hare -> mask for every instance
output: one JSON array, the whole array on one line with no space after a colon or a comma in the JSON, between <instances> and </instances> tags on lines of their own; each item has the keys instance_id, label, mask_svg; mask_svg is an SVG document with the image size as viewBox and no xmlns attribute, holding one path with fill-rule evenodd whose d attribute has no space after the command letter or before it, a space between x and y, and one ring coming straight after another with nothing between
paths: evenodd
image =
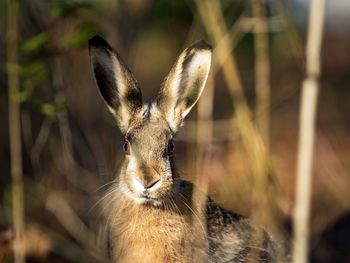
<instances>
[{"instance_id":1,"label":"hare","mask_svg":"<svg viewBox=\"0 0 350 263\"><path fill-rule=\"evenodd\" d=\"M181 179L175 167L173 156L174 150L174 138L185 118L196 103L202 93L211 66L212 49L205 41L198 41L183 51L163 83L156 100L148 104L144 103L139 85L121 58L102 37L96 36L89 40L89 49L92 67L98 88L107 106L114 116L120 129L124 136L124 145L125 159L116 185L109 194L112 195L112 208L108 209L111 246L111 254L114 262L276 262L278 249L271 236L252 224L247 218L221 208L207 196L203 196L192 184Z\"/></svg>"}]
</instances>

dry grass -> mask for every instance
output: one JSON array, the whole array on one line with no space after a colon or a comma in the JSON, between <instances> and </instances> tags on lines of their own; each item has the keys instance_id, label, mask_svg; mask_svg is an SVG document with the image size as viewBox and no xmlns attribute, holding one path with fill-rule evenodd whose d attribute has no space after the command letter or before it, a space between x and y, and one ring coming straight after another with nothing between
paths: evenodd
<instances>
[{"instance_id":1,"label":"dry grass","mask_svg":"<svg viewBox=\"0 0 350 263\"><path fill-rule=\"evenodd\" d=\"M310 213L312 189L313 159L314 152L315 130L317 103L319 87L318 81L320 76L320 62L321 46L325 8L325 1L318 1L311 1L309 22L308 31L308 38L306 50L306 77L303 83L302 92L300 117L299 134L298 157L296 195L296 199L294 215L295 230L294 231L294 238L293 263L304 263L308 262L309 244L309 235Z\"/></svg>"},{"instance_id":2,"label":"dry grass","mask_svg":"<svg viewBox=\"0 0 350 263\"><path fill-rule=\"evenodd\" d=\"M20 105L17 99L20 89L20 85L18 67L18 29L19 3L15 0L9 0L7 4L7 62L9 73L8 71L9 103L9 127L10 143L11 165L12 191L12 214L14 233L14 257L15 263L24 263L24 243L23 239L24 217L24 202L23 191L22 158L21 130L20 119Z\"/></svg>"}]
</instances>

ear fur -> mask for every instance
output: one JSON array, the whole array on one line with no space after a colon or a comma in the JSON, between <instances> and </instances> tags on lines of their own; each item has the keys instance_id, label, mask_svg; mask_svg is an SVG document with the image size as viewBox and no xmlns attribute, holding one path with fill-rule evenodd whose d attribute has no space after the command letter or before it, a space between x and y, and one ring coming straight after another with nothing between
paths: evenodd
<instances>
[{"instance_id":1,"label":"ear fur","mask_svg":"<svg viewBox=\"0 0 350 263\"><path fill-rule=\"evenodd\" d=\"M110 110L115 116L122 132L126 132L130 124L130 121L135 114L142 108L142 96L141 91L136 81L128 68L120 57L102 37L99 36L95 36L89 40L89 52L95 79L100 92Z\"/></svg>"},{"instance_id":2,"label":"ear fur","mask_svg":"<svg viewBox=\"0 0 350 263\"><path fill-rule=\"evenodd\" d=\"M171 128L175 131L177 130L186 116L198 100L204 88L208 75L210 69L212 53L212 49L205 41L201 40L201 41L196 42L182 52L175 63L170 72L163 83L157 99L157 106L164 114Z\"/></svg>"}]
</instances>

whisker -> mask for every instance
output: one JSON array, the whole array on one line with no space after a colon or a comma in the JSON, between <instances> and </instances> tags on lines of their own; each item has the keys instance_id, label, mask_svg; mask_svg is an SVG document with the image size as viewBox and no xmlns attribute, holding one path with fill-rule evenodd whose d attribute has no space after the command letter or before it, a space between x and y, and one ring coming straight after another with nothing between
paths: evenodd
<instances>
[{"instance_id":1,"label":"whisker","mask_svg":"<svg viewBox=\"0 0 350 263\"><path fill-rule=\"evenodd\" d=\"M198 221L202 229L204 235L206 235L206 231L202 223L200 218L199 217L195 212L186 202L186 198L180 193L178 193L181 198L182 196L183 200L183 204L191 211Z\"/></svg>"},{"instance_id":2,"label":"whisker","mask_svg":"<svg viewBox=\"0 0 350 263\"><path fill-rule=\"evenodd\" d=\"M107 198L114 193L117 187L117 186L112 188L101 198L87 211L87 215L88 215L102 202Z\"/></svg>"},{"instance_id":3,"label":"whisker","mask_svg":"<svg viewBox=\"0 0 350 263\"><path fill-rule=\"evenodd\" d=\"M108 182L99 187L95 190L92 192L95 193L102 189L103 188L108 186L112 184L117 182L117 180L115 179L113 180Z\"/></svg>"}]
</instances>

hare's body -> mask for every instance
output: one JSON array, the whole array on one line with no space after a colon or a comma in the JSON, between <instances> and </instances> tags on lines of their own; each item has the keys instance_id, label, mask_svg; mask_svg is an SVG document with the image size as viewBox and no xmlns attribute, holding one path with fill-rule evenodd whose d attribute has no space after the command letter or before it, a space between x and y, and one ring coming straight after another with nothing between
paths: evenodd
<instances>
[{"instance_id":1,"label":"hare's body","mask_svg":"<svg viewBox=\"0 0 350 263\"><path fill-rule=\"evenodd\" d=\"M269 236L260 229L254 228L246 218L223 209L208 198L204 200L204 210L200 209L201 204L192 204L192 184L181 180L181 198L174 197L169 203L159 207L139 205L120 193L116 193L117 197L112 215L111 224L112 254L116 262L208 262L212 263L229 262L282 262L275 260L276 254L274 245Z\"/></svg>"},{"instance_id":2,"label":"hare's body","mask_svg":"<svg viewBox=\"0 0 350 263\"><path fill-rule=\"evenodd\" d=\"M97 85L108 107L115 117L124 136L124 149L126 156L119 178L118 183L109 196L114 196L111 200L112 208L108 208L113 258L115 262L265 262L274 262L276 255L273 244L268 235L253 225L245 218L224 210L194 188L191 184L181 180L173 162L174 138L185 117L196 103L202 92L209 72L211 60L211 48L203 41L198 42L185 50L179 57L163 84L156 100L148 104L143 103L141 90L129 70L116 52L100 37L96 36L89 41L91 60Z\"/></svg>"}]
</instances>

